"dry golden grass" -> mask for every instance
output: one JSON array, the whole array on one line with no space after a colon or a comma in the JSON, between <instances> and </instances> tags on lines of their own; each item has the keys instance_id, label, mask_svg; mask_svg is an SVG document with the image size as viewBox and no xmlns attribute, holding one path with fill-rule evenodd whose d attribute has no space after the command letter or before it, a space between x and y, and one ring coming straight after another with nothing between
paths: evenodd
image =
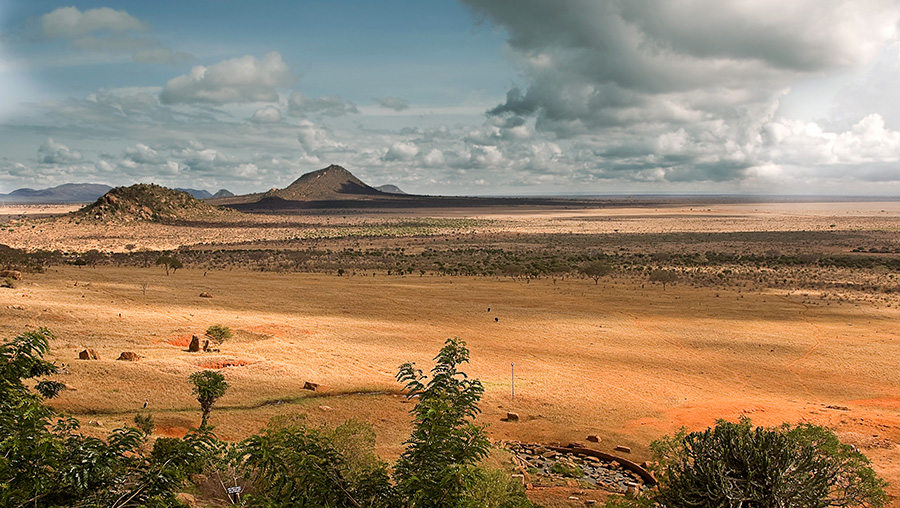
<instances>
[{"instance_id":1,"label":"dry golden grass","mask_svg":"<svg viewBox=\"0 0 900 508\"><path fill-rule=\"evenodd\" d=\"M197 402L192 399L186 376L203 367L221 367L231 387L210 416L221 438L236 440L260 429L271 417L288 412L308 412L313 423L336 424L351 416L372 422L378 435L378 451L386 458L396 457L409 433L409 403L397 395L396 368L409 359L427 368L446 337L458 336L467 341L473 357L466 371L486 384L482 419L493 438L546 442L584 441L589 433L603 437L597 448L608 451L620 443L631 447L636 461L649 458L649 442L684 425L694 430L747 414L758 424L807 421L833 427L844 440L862 448L885 478L900 486L900 369L900 336L896 293L875 298L821 299L813 292L738 287L695 288L681 282L664 290L639 278L538 280L425 276L338 276L182 269L167 277L161 268L53 267L43 274L28 274L15 289L0 288L0 330L7 339L30 327L47 326L57 335L49 359L71 365L59 379L77 389L64 392L54 405L81 418L87 432L101 434L132 419L147 400L157 423L157 435L180 435L201 421ZM485 229L494 232L607 232L629 227L631 232L873 230L890 237L900 226L898 203L731 205L661 209L428 212L428 216L488 218ZM0 243L23 247L122 250L126 244L166 248L203 241L232 242L296 234L300 222L309 227L371 221L368 217L323 215L283 218L262 217L216 229L145 224L129 229L79 229L63 223L15 223L13 230L0 231ZM236 334L214 353L187 353L189 339L217 322L231 327ZM77 352L92 347L100 353L101 361L78 361ZM123 350L143 355L140 362L115 361ZM510 396L510 363L515 363L515 401ZM520 422L500 421L508 410L520 413ZM321 384L318 393L302 389L305 380ZM822 277L859 277L833 269ZM87 425L88 420L103 421L103 429ZM889 491L897 500L900 487Z\"/></svg>"},{"instance_id":2,"label":"dry golden grass","mask_svg":"<svg viewBox=\"0 0 900 508\"><path fill-rule=\"evenodd\" d=\"M374 423L381 454L395 456L408 432L408 403L393 394L400 387L392 380L399 363L410 359L426 367L447 336L464 337L472 351L472 363L466 370L486 384L482 418L494 438L549 442L584 441L586 434L601 434L601 450L628 444L637 459L648 458L648 442L681 426L704 428L718 419L749 415L757 424L810 421L831 426L867 452L888 480L900 480L894 466L900 434L900 372L895 368L900 346L896 308L846 304L809 306L798 297L773 292L753 293L673 286L666 289L623 278L600 282L573 280L519 282L456 277L341 277L317 275L181 270L168 278L161 269L62 267L28 277L17 289L0 292L3 335L12 336L29 327L47 326L58 336L49 358L71 366L59 379L74 387L54 403L58 408L104 423L104 429L130 421L147 399L163 435L176 435L199 423L199 412L186 380L190 373L212 363L236 365L222 369L231 387L211 416L220 436L237 440L262 427L273 415L296 411L310 413L312 421L335 423L354 416ZM227 324L237 332L217 353L188 353L185 338L215 323ZM78 350L88 347L98 350L101 361L76 361ZM115 361L121 351L135 351L144 357L140 362ZM516 400L510 398L510 363L515 363ZM523 416L519 423L500 421L508 409ZM304 380L322 384L319 393L302 390ZM201 291L211 292L213 299L198 298ZM138 283L150 281L145 296Z\"/></svg>"}]
</instances>

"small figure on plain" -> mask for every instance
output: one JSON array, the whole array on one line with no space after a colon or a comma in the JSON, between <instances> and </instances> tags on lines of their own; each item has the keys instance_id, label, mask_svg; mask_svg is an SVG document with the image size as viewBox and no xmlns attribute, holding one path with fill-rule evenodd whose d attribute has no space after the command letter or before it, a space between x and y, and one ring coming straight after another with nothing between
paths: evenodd
<instances>
[{"instance_id":1,"label":"small figure on plain","mask_svg":"<svg viewBox=\"0 0 900 508\"><path fill-rule=\"evenodd\" d=\"M143 404L143 408L146 409L148 407L149 403L148 399L147 401L146 399L145 402Z\"/></svg>"}]
</instances>

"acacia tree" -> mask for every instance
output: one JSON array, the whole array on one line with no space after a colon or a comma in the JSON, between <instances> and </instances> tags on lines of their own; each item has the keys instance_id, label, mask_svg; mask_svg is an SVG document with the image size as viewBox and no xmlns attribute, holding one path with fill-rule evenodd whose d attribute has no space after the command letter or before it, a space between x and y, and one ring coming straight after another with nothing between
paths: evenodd
<instances>
[{"instance_id":1,"label":"acacia tree","mask_svg":"<svg viewBox=\"0 0 900 508\"><path fill-rule=\"evenodd\" d=\"M658 282L662 284L664 292L667 285L675 282L678 280L678 276L676 272L672 270L660 269L656 269L651 272L648 279L652 282Z\"/></svg>"},{"instance_id":2,"label":"acacia tree","mask_svg":"<svg viewBox=\"0 0 900 508\"><path fill-rule=\"evenodd\" d=\"M202 418L200 430L206 429L209 415L213 406L218 399L223 396L229 386L221 373L213 371L206 370L193 373L189 376L189 380L193 385L193 392L201 406Z\"/></svg>"},{"instance_id":3,"label":"acacia tree","mask_svg":"<svg viewBox=\"0 0 900 508\"><path fill-rule=\"evenodd\" d=\"M183 263L174 256L166 255L161 255L156 259L155 263L157 266L161 265L165 266L166 273L167 277L171 268L173 274L178 269L183 267Z\"/></svg>"},{"instance_id":4,"label":"acacia tree","mask_svg":"<svg viewBox=\"0 0 900 508\"><path fill-rule=\"evenodd\" d=\"M450 338L435 358L436 365L431 371L431 379L425 383L426 376L410 362L401 365L396 379L404 384L409 397L418 397L418 404L410 411L414 418L414 429L395 468L398 489L411 506L435 508L468 506L470 493L483 477L481 470L474 465L488 453L489 442L482 427L472 422L480 410L477 405L485 389L479 380L470 380L457 366L469 362L469 352L460 338Z\"/></svg>"},{"instance_id":5,"label":"acacia tree","mask_svg":"<svg viewBox=\"0 0 900 508\"><path fill-rule=\"evenodd\" d=\"M610 274L614 271L614 267L608 262L600 260L593 261L590 261L582 265L580 269L582 273L595 281L595 285L598 283L599 279Z\"/></svg>"},{"instance_id":6,"label":"acacia tree","mask_svg":"<svg viewBox=\"0 0 900 508\"><path fill-rule=\"evenodd\" d=\"M885 482L877 476L866 457L850 446L841 443L831 430L805 423L792 428L788 423L775 428L753 427L745 416L738 424L720 420L714 428L688 434L684 430L670 438L665 438L652 444L658 463L657 470L660 486L654 500L662 508L690 506L700 508L727 507L782 507L803 508L847 507L861 506L876 508L886 505Z\"/></svg>"}]
</instances>

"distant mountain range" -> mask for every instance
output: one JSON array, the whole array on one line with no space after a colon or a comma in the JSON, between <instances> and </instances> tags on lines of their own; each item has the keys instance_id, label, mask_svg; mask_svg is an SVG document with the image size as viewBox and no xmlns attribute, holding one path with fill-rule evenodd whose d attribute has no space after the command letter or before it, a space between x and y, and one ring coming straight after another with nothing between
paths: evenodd
<instances>
[{"instance_id":1,"label":"distant mountain range","mask_svg":"<svg viewBox=\"0 0 900 508\"><path fill-rule=\"evenodd\" d=\"M235 195L233 193L225 189L221 189L214 194L212 194L206 190L201 190L186 188L175 188L175 190L185 192L197 199L203 199L220 198L231 197Z\"/></svg>"},{"instance_id":2,"label":"distant mountain range","mask_svg":"<svg viewBox=\"0 0 900 508\"><path fill-rule=\"evenodd\" d=\"M27 188L18 189L8 194L0 194L0 202L20 204L46 204L92 202L113 188L111 186L100 184L73 184L69 183L50 188L38 190Z\"/></svg>"},{"instance_id":3,"label":"distant mountain range","mask_svg":"<svg viewBox=\"0 0 900 508\"><path fill-rule=\"evenodd\" d=\"M384 184L386 185L377 186L374 188L382 192L390 194L407 194L395 185L389 184Z\"/></svg>"},{"instance_id":4,"label":"distant mountain range","mask_svg":"<svg viewBox=\"0 0 900 508\"><path fill-rule=\"evenodd\" d=\"M86 203L93 202L111 190L112 186L101 184L74 184L70 183L39 190L27 188L16 189L8 194L0 194L0 203L15 204L51 204L74 203ZM198 199L224 198L234 196L230 191L222 189L213 194L206 190L186 189L176 189L187 193Z\"/></svg>"}]
</instances>

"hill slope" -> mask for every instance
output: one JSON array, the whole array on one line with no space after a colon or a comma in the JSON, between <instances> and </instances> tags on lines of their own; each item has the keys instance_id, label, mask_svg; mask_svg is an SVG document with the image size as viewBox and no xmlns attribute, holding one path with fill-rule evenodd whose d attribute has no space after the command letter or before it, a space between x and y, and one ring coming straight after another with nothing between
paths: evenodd
<instances>
[{"instance_id":1,"label":"hill slope","mask_svg":"<svg viewBox=\"0 0 900 508\"><path fill-rule=\"evenodd\" d=\"M153 184L138 184L128 187L118 187L109 191L91 204L74 213L85 218L106 221L148 221L161 222L177 220L198 220L218 218L235 212L224 209L199 201L186 192L179 191Z\"/></svg>"}]
</instances>

